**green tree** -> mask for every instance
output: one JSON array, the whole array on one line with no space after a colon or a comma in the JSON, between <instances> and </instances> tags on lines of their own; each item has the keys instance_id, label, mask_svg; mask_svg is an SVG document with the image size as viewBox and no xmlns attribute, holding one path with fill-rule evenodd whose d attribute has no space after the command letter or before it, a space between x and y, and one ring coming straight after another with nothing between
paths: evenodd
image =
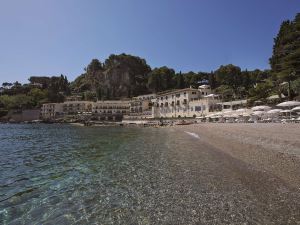
<instances>
[{"instance_id":1,"label":"green tree","mask_svg":"<svg viewBox=\"0 0 300 225\"><path fill-rule=\"evenodd\" d=\"M175 71L165 66L164 67L156 68L150 72L149 76L148 77L148 86L151 90L155 92L168 90L174 88L174 84L173 82L175 74Z\"/></svg>"},{"instance_id":2,"label":"green tree","mask_svg":"<svg viewBox=\"0 0 300 225\"><path fill-rule=\"evenodd\" d=\"M300 76L300 59L299 61L300 55L300 14L297 14L294 20L292 21L287 20L282 23L279 32L277 36L274 40L273 50L273 54L270 59L270 63L272 71L278 78L280 80L283 82L288 82L288 95L289 99L292 99L291 90L291 82L299 78Z\"/></svg>"},{"instance_id":3,"label":"green tree","mask_svg":"<svg viewBox=\"0 0 300 225\"><path fill-rule=\"evenodd\" d=\"M222 66L215 72L216 74L216 79L219 84L222 85L230 86L233 89L235 97L239 94L237 90L242 84L241 70L240 67L235 66L231 64L228 64L230 65Z\"/></svg>"},{"instance_id":4,"label":"green tree","mask_svg":"<svg viewBox=\"0 0 300 225\"><path fill-rule=\"evenodd\" d=\"M47 97L48 93L46 90L42 90L38 88L33 88L33 90L32 88L28 94L32 99L33 104L34 106L38 106L40 107L42 103L46 102L47 101Z\"/></svg>"},{"instance_id":5,"label":"green tree","mask_svg":"<svg viewBox=\"0 0 300 225\"><path fill-rule=\"evenodd\" d=\"M186 84L185 83L183 74L180 72L178 75L177 73L175 78L176 80L176 89L180 89L185 88Z\"/></svg>"}]
</instances>

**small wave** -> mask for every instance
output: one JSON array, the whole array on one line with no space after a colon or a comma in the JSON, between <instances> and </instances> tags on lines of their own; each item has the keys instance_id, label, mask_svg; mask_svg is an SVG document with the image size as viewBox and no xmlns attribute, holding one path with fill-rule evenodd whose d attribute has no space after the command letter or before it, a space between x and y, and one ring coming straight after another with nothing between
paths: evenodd
<instances>
[{"instance_id":1,"label":"small wave","mask_svg":"<svg viewBox=\"0 0 300 225\"><path fill-rule=\"evenodd\" d=\"M200 139L199 135L195 133L185 131L185 133L186 133L198 139Z\"/></svg>"}]
</instances>

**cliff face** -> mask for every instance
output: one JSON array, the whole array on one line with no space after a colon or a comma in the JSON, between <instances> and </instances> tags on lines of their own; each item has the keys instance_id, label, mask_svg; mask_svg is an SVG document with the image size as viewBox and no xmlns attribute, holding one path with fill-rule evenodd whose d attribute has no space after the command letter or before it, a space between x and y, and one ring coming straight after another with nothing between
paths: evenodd
<instances>
[{"instance_id":1,"label":"cliff face","mask_svg":"<svg viewBox=\"0 0 300 225\"><path fill-rule=\"evenodd\" d=\"M122 54L120 55L112 55L102 64L97 60L93 60L88 66L85 73L80 76L73 82L72 86L74 91L80 92L85 91L91 91L95 92L98 96L98 98L107 99L114 99L118 98L131 97L136 95L143 94L148 92L147 86L147 76L151 70L149 66L147 65L145 60L131 55Z\"/></svg>"}]
</instances>

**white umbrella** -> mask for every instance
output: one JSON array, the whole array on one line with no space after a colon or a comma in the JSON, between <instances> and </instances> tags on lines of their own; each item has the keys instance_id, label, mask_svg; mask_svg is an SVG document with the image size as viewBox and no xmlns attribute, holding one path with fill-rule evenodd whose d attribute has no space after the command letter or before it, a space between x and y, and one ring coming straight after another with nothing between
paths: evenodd
<instances>
[{"instance_id":1,"label":"white umbrella","mask_svg":"<svg viewBox=\"0 0 300 225\"><path fill-rule=\"evenodd\" d=\"M267 114L274 114L279 113L282 111L279 109L274 109L269 111L268 110Z\"/></svg>"},{"instance_id":2,"label":"white umbrella","mask_svg":"<svg viewBox=\"0 0 300 225\"><path fill-rule=\"evenodd\" d=\"M296 101L285 101L287 102L283 102L277 105L279 107L289 107L290 109L295 106L299 106L300 104L300 102ZM292 116L290 111L290 113L290 119Z\"/></svg>"},{"instance_id":3,"label":"white umbrella","mask_svg":"<svg viewBox=\"0 0 300 225\"><path fill-rule=\"evenodd\" d=\"M223 111L223 114L230 114L234 112L235 111L229 110L227 111Z\"/></svg>"},{"instance_id":4,"label":"white umbrella","mask_svg":"<svg viewBox=\"0 0 300 225\"><path fill-rule=\"evenodd\" d=\"M281 110L280 113L290 113L292 111L290 110Z\"/></svg>"},{"instance_id":5,"label":"white umbrella","mask_svg":"<svg viewBox=\"0 0 300 225\"><path fill-rule=\"evenodd\" d=\"M248 113L242 113L241 115L244 117L249 117L251 115Z\"/></svg>"},{"instance_id":6,"label":"white umbrella","mask_svg":"<svg viewBox=\"0 0 300 225\"><path fill-rule=\"evenodd\" d=\"M267 111L271 109L271 107L267 106L257 106L250 108L254 111Z\"/></svg>"},{"instance_id":7,"label":"white umbrella","mask_svg":"<svg viewBox=\"0 0 300 225\"><path fill-rule=\"evenodd\" d=\"M236 114L232 114L227 116L230 118L237 118L239 116Z\"/></svg>"},{"instance_id":8,"label":"white umbrella","mask_svg":"<svg viewBox=\"0 0 300 225\"><path fill-rule=\"evenodd\" d=\"M251 115L259 116L264 114L266 112L262 111L254 111Z\"/></svg>"},{"instance_id":9,"label":"white umbrella","mask_svg":"<svg viewBox=\"0 0 300 225\"><path fill-rule=\"evenodd\" d=\"M300 104L300 102L296 101L286 101L288 102L283 102L277 105L279 107L288 107L299 106Z\"/></svg>"},{"instance_id":10,"label":"white umbrella","mask_svg":"<svg viewBox=\"0 0 300 225\"><path fill-rule=\"evenodd\" d=\"M300 110L300 106L296 106L298 107L294 107L292 110L292 111L296 111Z\"/></svg>"},{"instance_id":11,"label":"white umbrella","mask_svg":"<svg viewBox=\"0 0 300 225\"><path fill-rule=\"evenodd\" d=\"M240 113L241 112L246 112L246 109L242 108L243 109L238 109L235 111Z\"/></svg>"}]
</instances>

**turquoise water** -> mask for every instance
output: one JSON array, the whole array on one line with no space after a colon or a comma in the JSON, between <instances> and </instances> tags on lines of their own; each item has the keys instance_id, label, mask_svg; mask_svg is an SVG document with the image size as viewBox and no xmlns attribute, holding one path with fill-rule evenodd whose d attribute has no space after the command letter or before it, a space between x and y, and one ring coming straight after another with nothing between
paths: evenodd
<instances>
[{"instance_id":1,"label":"turquoise water","mask_svg":"<svg viewBox=\"0 0 300 225\"><path fill-rule=\"evenodd\" d=\"M133 222L132 212L138 210L138 192L132 188L139 188L134 182L139 167L147 164L151 165L151 161L143 154L151 148L151 140L160 139L164 133L158 129L151 128L143 129L139 128L103 127L77 127L66 125L45 125L0 125L0 224L92 224L98 222L102 224L122 224L125 220ZM136 222L138 217L134 217Z\"/></svg>"}]
</instances>

